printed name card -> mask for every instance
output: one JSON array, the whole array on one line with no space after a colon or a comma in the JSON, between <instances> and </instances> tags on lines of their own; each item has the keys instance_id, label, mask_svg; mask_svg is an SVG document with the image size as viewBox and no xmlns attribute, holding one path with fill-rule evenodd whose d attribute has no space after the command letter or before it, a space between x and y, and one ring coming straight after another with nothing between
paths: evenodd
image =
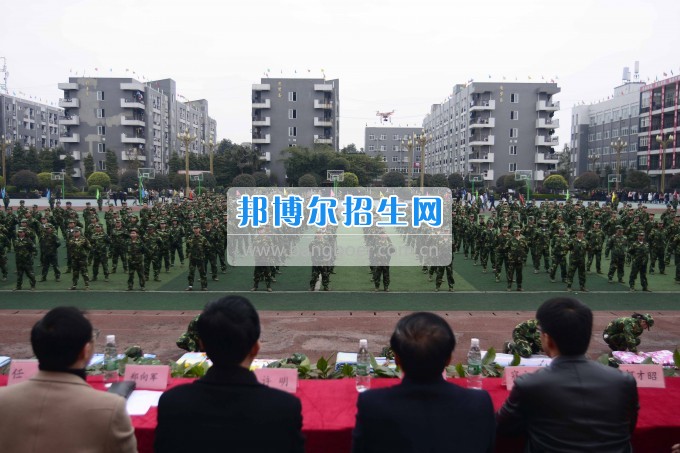
<instances>
[{"instance_id":1,"label":"printed name card","mask_svg":"<svg viewBox=\"0 0 680 453\"><path fill-rule=\"evenodd\" d=\"M657 364L621 364L618 368L622 371L630 374L635 378L638 387L647 388L665 388L665 379L662 366Z\"/></svg>"},{"instance_id":2,"label":"printed name card","mask_svg":"<svg viewBox=\"0 0 680 453\"><path fill-rule=\"evenodd\" d=\"M296 369L284 368L261 368L254 371L259 382L269 387L285 391L289 393L296 393L298 382L298 375Z\"/></svg>"},{"instance_id":3,"label":"printed name card","mask_svg":"<svg viewBox=\"0 0 680 453\"><path fill-rule=\"evenodd\" d=\"M137 389L158 390L165 390L167 387L168 381L170 374L170 367L167 365L126 365L124 379L126 381L134 381Z\"/></svg>"},{"instance_id":4,"label":"printed name card","mask_svg":"<svg viewBox=\"0 0 680 453\"><path fill-rule=\"evenodd\" d=\"M38 373L39 369L37 360L33 359L29 359L25 360L11 360L7 386L26 381Z\"/></svg>"},{"instance_id":5,"label":"printed name card","mask_svg":"<svg viewBox=\"0 0 680 453\"><path fill-rule=\"evenodd\" d=\"M504 376L508 392L513 389L515 379L522 375L532 373L544 368L545 367L533 366L513 366L509 367L505 367Z\"/></svg>"}]
</instances>

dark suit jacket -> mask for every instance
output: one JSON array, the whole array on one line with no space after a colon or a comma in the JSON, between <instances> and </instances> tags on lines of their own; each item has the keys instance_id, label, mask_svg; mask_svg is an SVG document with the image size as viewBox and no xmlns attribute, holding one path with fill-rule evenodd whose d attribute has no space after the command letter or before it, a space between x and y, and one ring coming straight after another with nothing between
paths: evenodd
<instances>
[{"instance_id":1,"label":"dark suit jacket","mask_svg":"<svg viewBox=\"0 0 680 453\"><path fill-rule=\"evenodd\" d=\"M393 387L367 391L359 396L356 423L353 435L353 453L371 452L412 453L464 452L469 453L493 451L495 431L494 411L491 399L486 391L466 389L447 382L440 377L433 381L425 383L415 382L405 377L401 384Z\"/></svg>"},{"instance_id":2,"label":"dark suit jacket","mask_svg":"<svg viewBox=\"0 0 680 453\"><path fill-rule=\"evenodd\" d=\"M295 396L260 384L252 372L239 366L224 368L213 366L204 377L193 383L172 388L161 396L158 408L158 423L155 439L155 451L159 453L175 452L182 453L195 451L206 452L304 452L304 442L301 432L302 426L301 403Z\"/></svg>"},{"instance_id":3,"label":"dark suit jacket","mask_svg":"<svg viewBox=\"0 0 680 453\"><path fill-rule=\"evenodd\" d=\"M510 395L498 413L497 420L499 434L526 433L528 437L525 452L631 452L630 436L635 428L639 406L636 382L632 376L590 360L584 356L560 357L555 358L550 366L535 373L521 376L515 382Z\"/></svg>"}]
</instances>

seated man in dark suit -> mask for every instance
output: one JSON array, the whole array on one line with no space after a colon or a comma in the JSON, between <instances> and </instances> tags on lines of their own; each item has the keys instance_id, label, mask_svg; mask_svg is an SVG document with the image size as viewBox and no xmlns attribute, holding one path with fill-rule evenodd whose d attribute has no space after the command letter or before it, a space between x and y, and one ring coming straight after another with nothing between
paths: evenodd
<instances>
[{"instance_id":1,"label":"seated man in dark suit","mask_svg":"<svg viewBox=\"0 0 680 453\"><path fill-rule=\"evenodd\" d=\"M260 349L260 326L259 317L253 305L245 298L238 296L229 296L207 304L197 322L197 329L201 350L205 351L213 364L204 377L193 383L172 388L161 396L158 407L158 423L155 440L155 450L160 453L197 451L206 452L303 452L301 403L295 396L260 384L249 368Z\"/></svg>"},{"instance_id":2,"label":"seated man in dark suit","mask_svg":"<svg viewBox=\"0 0 680 453\"><path fill-rule=\"evenodd\" d=\"M359 395L356 425L353 435L353 453L376 452L425 452L432 453L457 451L469 453L493 451L495 431L494 410L490 396L485 391L466 389L445 381L442 375L445 367L449 364L456 343L453 331L444 319L432 313L419 312L406 316L399 321L390 341L397 363L404 372L404 379L400 384L393 387L368 391Z\"/></svg>"},{"instance_id":3,"label":"seated man in dark suit","mask_svg":"<svg viewBox=\"0 0 680 453\"><path fill-rule=\"evenodd\" d=\"M510 395L497 414L498 434L525 433L528 437L525 452L631 452L630 438L636 424L639 406L636 382L632 376L587 359L585 355L591 338L593 318L592 310L574 298L560 297L545 301L537 311L536 316L541 332L541 339L544 350L553 360L550 366L535 373L521 376L516 380Z\"/></svg>"}]
</instances>

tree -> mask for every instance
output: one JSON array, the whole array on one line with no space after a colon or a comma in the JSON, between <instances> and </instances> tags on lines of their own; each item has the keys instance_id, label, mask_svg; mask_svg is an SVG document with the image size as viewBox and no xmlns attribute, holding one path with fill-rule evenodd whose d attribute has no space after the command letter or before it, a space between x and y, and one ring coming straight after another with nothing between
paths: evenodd
<instances>
[{"instance_id":1,"label":"tree","mask_svg":"<svg viewBox=\"0 0 680 453\"><path fill-rule=\"evenodd\" d=\"M168 162L169 169L169 173L172 174L177 174L178 171L183 168L183 162L182 160L176 152L173 152ZM108 165L107 163L107 167L108 169Z\"/></svg>"},{"instance_id":2,"label":"tree","mask_svg":"<svg viewBox=\"0 0 680 453\"><path fill-rule=\"evenodd\" d=\"M108 188L111 184L110 178L107 173L103 172L93 172L87 179L88 186L97 185L103 188Z\"/></svg>"},{"instance_id":3,"label":"tree","mask_svg":"<svg viewBox=\"0 0 680 453\"><path fill-rule=\"evenodd\" d=\"M256 187L256 180L252 175L248 174L240 174L233 178L231 182L231 187Z\"/></svg>"},{"instance_id":4,"label":"tree","mask_svg":"<svg viewBox=\"0 0 680 453\"><path fill-rule=\"evenodd\" d=\"M568 189L568 184L566 179L561 175L555 174L550 176L543 181L543 187L552 191L559 191Z\"/></svg>"},{"instance_id":5,"label":"tree","mask_svg":"<svg viewBox=\"0 0 680 453\"><path fill-rule=\"evenodd\" d=\"M359 183L359 185L365 187L371 185L373 182L384 174L386 166L381 157L377 156L371 156L361 153L355 153L342 155L351 163L349 170L357 176Z\"/></svg>"},{"instance_id":6,"label":"tree","mask_svg":"<svg viewBox=\"0 0 680 453\"><path fill-rule=\"evenodd\" d=\"M516 180L514 174L507 174L499 177L496 182L496 189L502 192L509 189L518 190L522 190L526 184L525 180Z\"/></svg>"},{"instance_id":7,"label":"tree","mask_svg":"<svg viewBox=\"0 0 680 453\"><path fill-rule=\"evenodd\" d=\"M59 171L59 157L53 149L43 148L38 155L39 165L39 172L52 172Z\"/></svg>"},{"instance_id":8,"label":"tree","mask_svg":"<svg viewBox=\"0 0 680 453\"><path fill-rule=\"evenodd\" d=\"M38 156L37 149L33 146L31 146L26 154L26 161L28 169L29 170L37 174L41 171L40 164L40 160Z\"/></svg>"},{"instance_id":9,"label":"tree","mask_svg":"<svg viewBox=\"0 0 680 453\"><path fill-rule=\"evenodd\" d=\"M448 185L450 189L455 190L464 187L465 183L464 179L461 174L457 173L453 173L448 176L447 181L448 179Z\"/></svg>"},{"instance_id":10,"label":"tree","mask_svg":"<svg viewBox=\"0 0 680 453\"><path fill-rule=\"evenodd\" d=\"M284 164L289 181L298 181L304 174L312 173L325 176L328 169L332 169L329 164L338 155L332 148L322 147L312 150L308 148L300 147L292 147L281 151L285 158Z\"/></svg>"},{"instance_id":11,"label":"tree","mask_svg":"<svg viewBox=\"0 0 680 453\"><path fill-rule=\"evenodd\" d=\"M328 170L340 170L347 171L349 170L351 166L350 161L343 157L336 157L331 160L330 161L328 165Z\"/></svg>"},{"instance_id":12,"label":"tree","mask_svg":"<svg viewBox=\"0 0 680 453\"><path fill-rule=\"evenodd\" d=\"M674 176L670 178L667 184L668 189L671 190L676 190L680 189L680 174L675 174Z\"/></svg>"},{"instance_id":13,"label":"tree","mask_svg":"<svg viewBox=\"0 0 680 453\"><path fill-rule=\"evenodd\" d=\"M600 178L596 173L592 172L586 172L577 178L574 182L574 187L581 190L590 191L599 187L600 183Z\"/></svg>"},{"instance_id":14,"label":"tree","mask_svg":"<svg viewBox=\"0 0 680 453\"><path fill-rule=\"evenodd\" d=\"M301 187L317 187L318 185L316 178L313 174L308 173L302 176L298 179L298 186Z\"/></svg>"},{"instance_id":15,"label":"tree","mask_svg":"<svg viewBox=\"0 0 680 453\"><path fill-rule=\"evenodd\" d=\"M87 179L94 171L94 160L92 154L93 153L89 153L84 157L83 162L85 174L85 178Z\"/></svg>"},{"instance_id":16,"label":"tree","mask_svg":"<svg viewBox=\"0 0 680 453\"><path fill-rule=\"evenodd\" d=\"M256 187L271 187L272 185L271 181L268 175L264 172L256 172L252 175L255 179L256 183Z\"/></svg>"},{"instance_id":17,"label":"tree","mask_svg":"<svg viewBox=\"0 0 680 453\"><path fill-rule=\"evenodd\" d=\"M343 176L343 181L338 184L342 187L358 187L359 185L359 181L357 176L353 173L349 172L345 172Z\"/></svg>"},{"instance_id":18,"label":"tree","mask_svg":"<svg viewBox=\"0 0 680 453\"><path fill-rule=\"evenodd\" d=\"M38 174L37 175L39 186L42 189L46 188L50 188L54 186L53 182L51 179L51 173L46 172L42 172Z\"/></svg>"},{"instance_id":19,"label":"tree","mask_svg":"<svg viewBox=\"0 0 680 453\"><path fill-rule=\"evenodd\" d=\"M381 179L382 185L385 187L404 187L406 182L403 174L396 172L388 172L384 173Z\"/></svg>"},{"instance_id":20,"label":"tree","mask_svg":"<svg viewBox=\"0 0 680 453\"><path fill-rule=\"evenodd\" d=\"M629 170L626 175L625 182L625 186L635 190L645 190L649 188L650 184L650 179L648 175L644 172L635 170Z\"/></svg>"},{"instance_id":21,"label":"tree","mask_svg":"<svg viewBox=\"0 0 680 453\"><path fill-rule=\"evenodd\" d=\"M39 186L39 182L36 174L28 170L21 170L14 174L11 179L11 184L19 190L27 191L37 189Z\"/></svg>"},{"instance_id":22,"label":"tree","mask_svg":"<svg viewBox=\"0 0 680 453\"><path fill-rule=\"evenodd\" d=\"M357 149L355 144L353 143L352 143L341 149L343 150L339 151L343 154L355 154L359 152Z\"/></svg>"},{"instance_id":23,"label":"tree","mask_svg":"<svg viewBox=\"0 0 680 453\"><path fill-rule=\"evenodd\" d=\"M123 190L133 189L134 190L138 189L139 183L138 177L137 175L137 171L130 171L130 170L123 173L120 179L120 185Z\"/></svg>"},{"instance_id":24,"label":"tree","mask_svg":"<svg viewBox=\"0 0 680 453\"><path fill-rule=\"evenodd\" d=\"M449 186L448 180L446 175L442 174L436 174L434 175L433 175L429 182L428 188L429 187L443 187L448 188Z\"/></svg>"},{"instance_id":25,"label":"tree","mask_svg":"<svg viewBox=\"0 0 680 453\"><path fill-rule=\"evenodd\" d=\"M29 169L27 160L26 159L26 154L23 147L19 142L15 142L11 155L12 173L16 173L20 171Z\"/></svg>"},{"instance_id":26,"label":"tree","mask_svg":"<svg viewBox=\"0 0 680 453\"><path fill-rule=\"evenodd\" d=\"M109 177L112 184L117 184L119 180L119 169L117 156L115 151L111 149L106 149L105 162L106 173Z\"/></svg>"},{"instance_id":27,"label":"tree","mask_svg":"<svg viewBox=\"0 0 680 453\"><path fill-rule=\"evenodd\" d=\"M162 174L157 172L154 179L144 179L144 185L147 189L160 191L161 190L167 189L171 186L170 181L168 175Z\"/></svg>"}]
</instances>

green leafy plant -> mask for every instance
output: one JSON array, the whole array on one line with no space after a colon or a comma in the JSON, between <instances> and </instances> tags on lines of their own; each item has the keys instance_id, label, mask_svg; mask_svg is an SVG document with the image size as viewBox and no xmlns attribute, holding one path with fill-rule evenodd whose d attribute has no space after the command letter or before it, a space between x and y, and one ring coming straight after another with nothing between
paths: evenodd
<instances>
[{"instance_id":1,"label":"green leafy plant","mask_svg":"<svg viewBox=\"0 0 680 453\"><path fill-rule=\"evenodd\" d=\"M204 376L209 368L208 361L203 361L193 364L193 365L186 362L176 363L178 362L169 362L170 367L171 371L171 377L176 378L199 378Z\"/></svg>"}]
</instances>

